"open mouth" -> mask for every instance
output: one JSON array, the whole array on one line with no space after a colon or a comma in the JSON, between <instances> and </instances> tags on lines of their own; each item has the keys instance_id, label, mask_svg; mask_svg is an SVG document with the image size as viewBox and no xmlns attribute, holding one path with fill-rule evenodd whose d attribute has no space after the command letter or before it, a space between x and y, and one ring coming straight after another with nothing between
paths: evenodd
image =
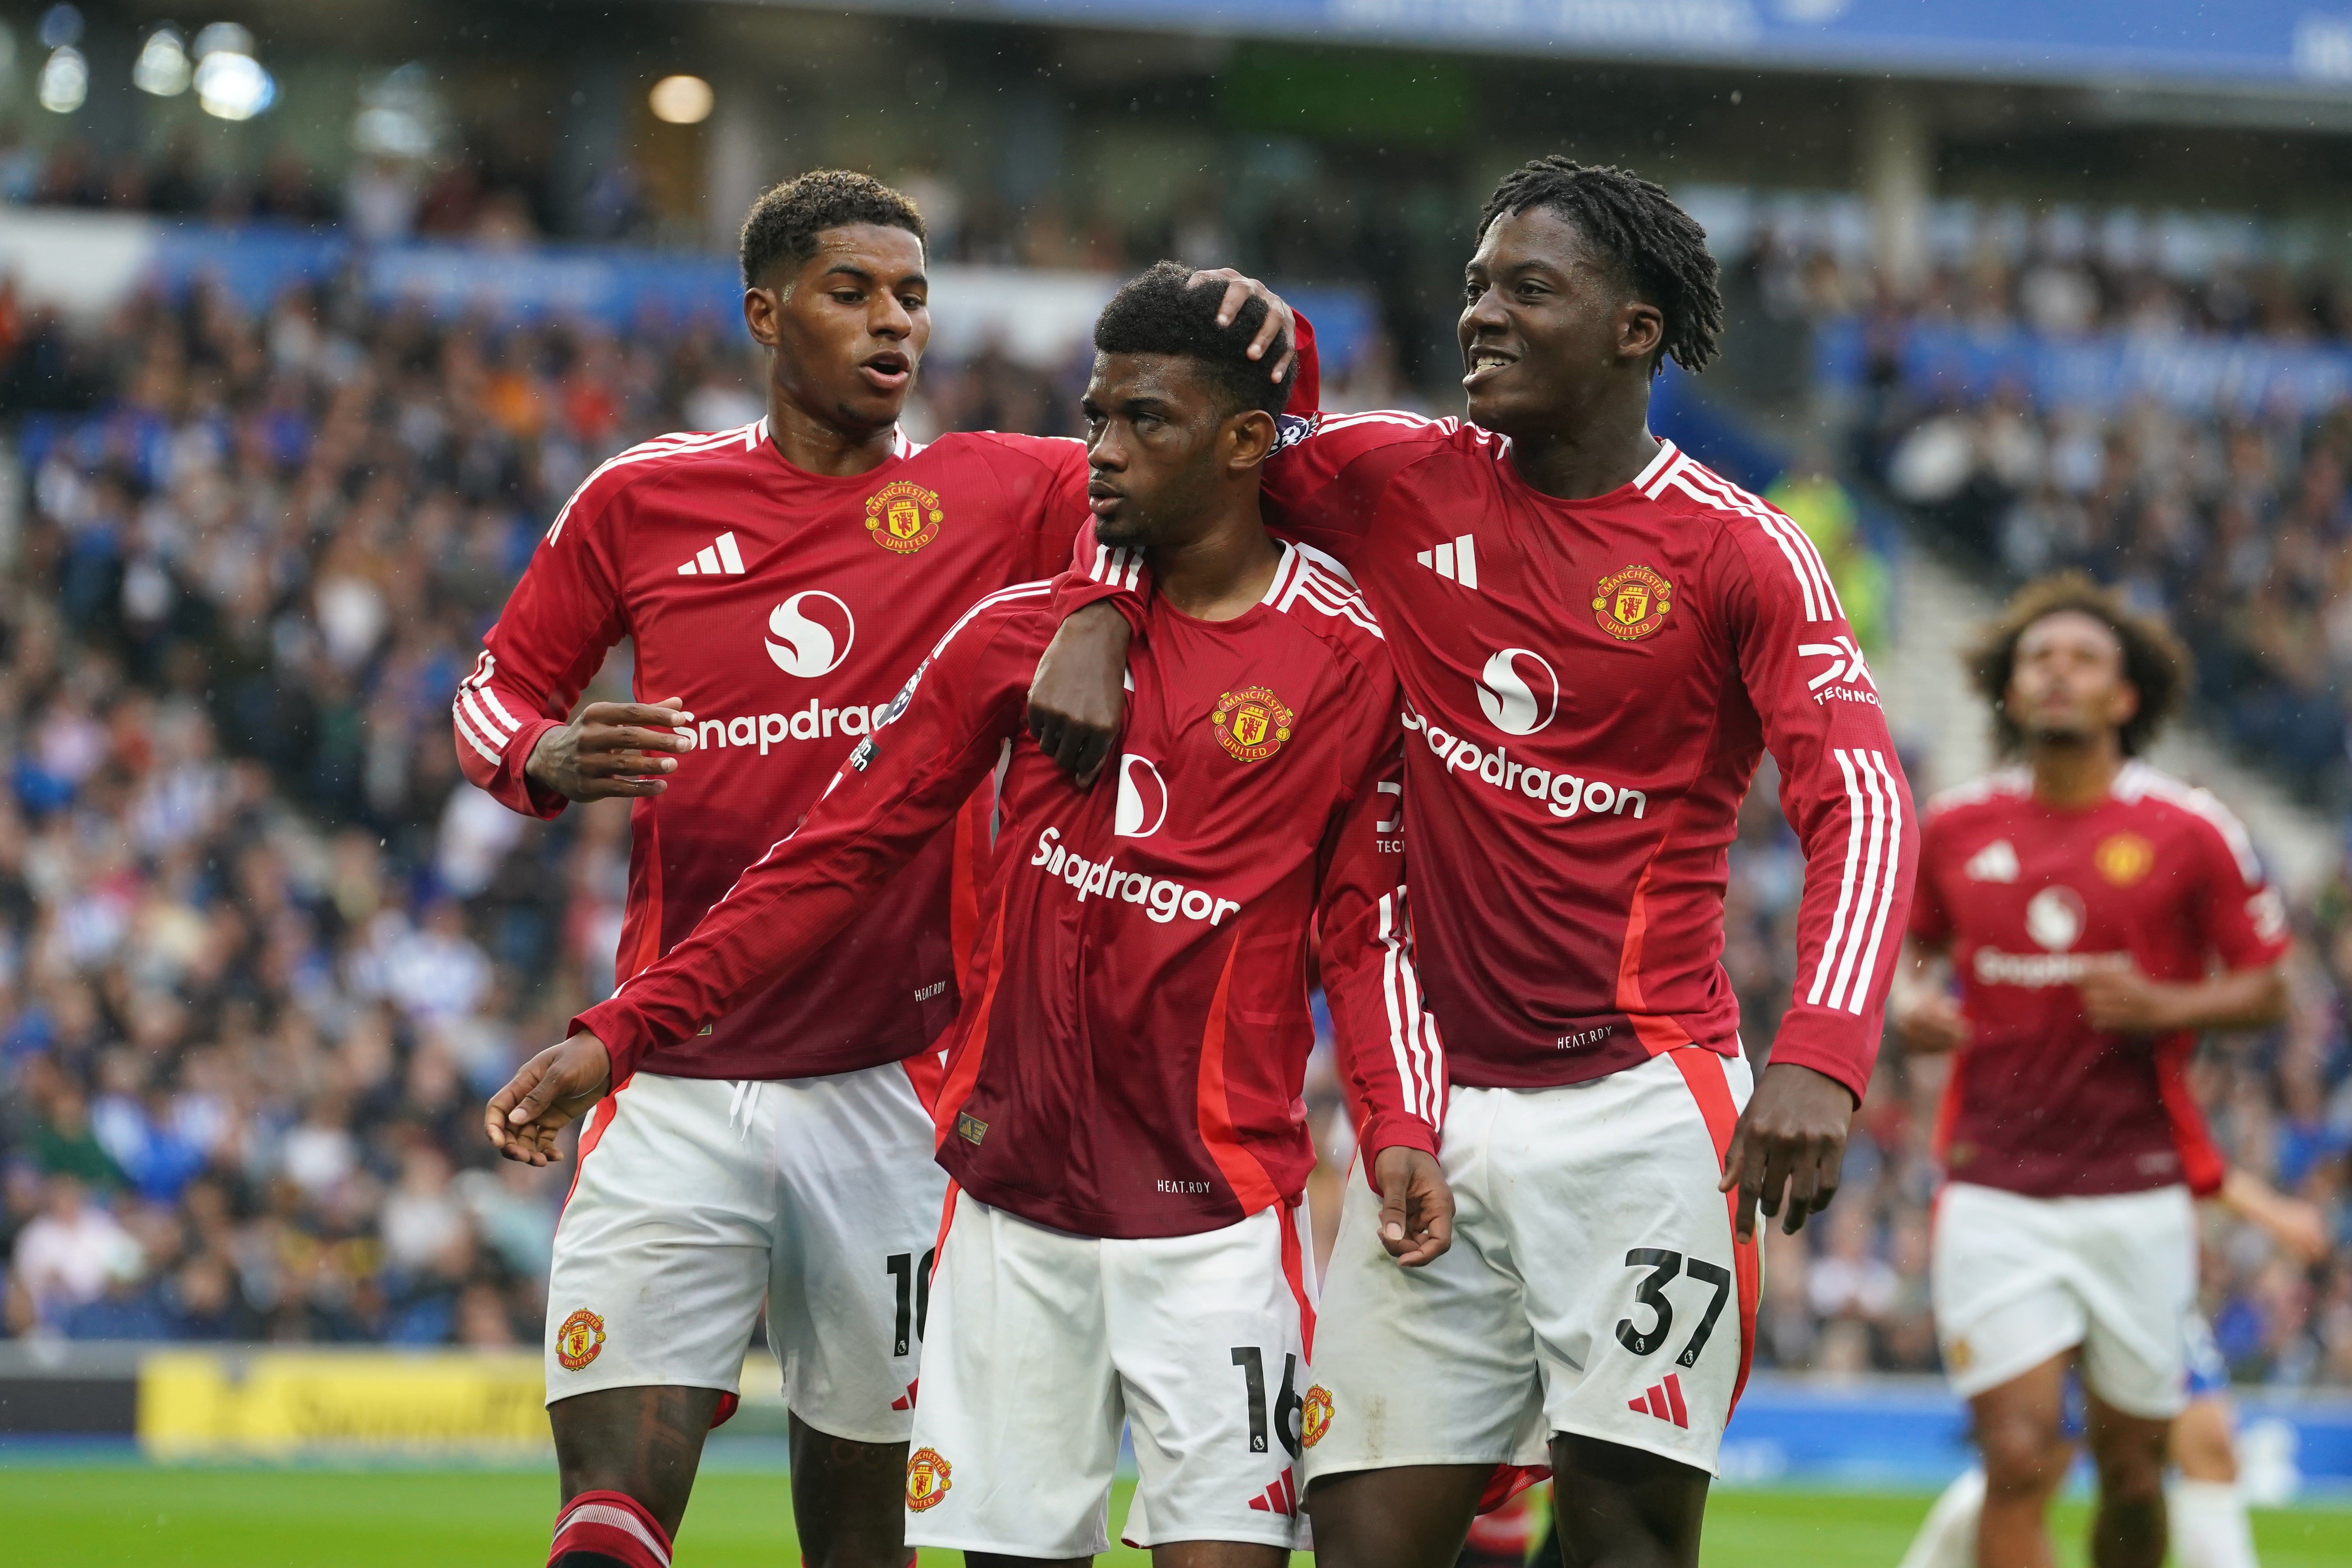
<instances>
[{"instance_id":1,"label":"open mouth","mask_svg":"<svg viewBox=\"0 0 2352 1568\"><path fill-rule=\"evenodd\" d=\"M887 351L870 357L859 366L877 384L886 389L894 389L904 384L910 378L912 368L908 356L898 351Z\"/></svg>"},{"instance_id":2,"label":"open mouth","mask_svg":"<svg viewBox=\"0 0 2352 1568\"><path fill-rule=\"evenodd\" d=\"M1468 370L1463 379L1465 387L1473 387L1516 363L1516 356L1497 348L1483 344L1474 346L1467 354Z\"/></svg>"}]
</instances>

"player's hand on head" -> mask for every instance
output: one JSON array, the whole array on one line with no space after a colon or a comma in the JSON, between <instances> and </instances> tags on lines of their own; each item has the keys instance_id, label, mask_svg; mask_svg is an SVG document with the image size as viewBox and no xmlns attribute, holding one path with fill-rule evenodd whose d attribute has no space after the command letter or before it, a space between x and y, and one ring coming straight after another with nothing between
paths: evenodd
<instances>
[{"instance_id":1,"label":"player's hand on head","mask_svg":"<svg viewBox=\"0 0 2352 1568\"><path fill-rule=\"evenodd\" d=\"M1455 1201L1436 1158L1423 1150L1396 1144L1378 1152L1373 1163L1373 1179L1382 1197L1379 1228L1382 1247L1402 1267L1423 1267L1444 1254L1451 1246Z\"/></svg>"},{"instance_id":2,"label":"player's hand on head","mask_svg":"<svg viewBox=\"0 0 2352 1568\"><path fill-rule=\"evenodd\" d=\"M605 1093L610 1079L610 1058L606 1047L593 1034L583 1032L533 1056L488 1103L485 1113L485 1133L503 1156L532 1165L544 1165L562 1158L555 1135L592 1107Z\"/></svg>"},{"instance_id":3,"label":"player's hand on head","mask_svg":"<svg viewBox=\"0 0 2352 1568\"><path fill-rule=\"evenodd\" d=\"M1117 748L1125 706L1123 681L1131 631L1124 616L1109 604L1098 602L1080 608L1065 619L1039 660L1028 697L1027 724L1044 754L1070 775L1080 788L1089 788Z\"/></svg>"},{"instance_id":4,"label":"player's hand on head","mask_svg":"<svg viewBox=\"0 0 2352 1568\"><path fill-rule=\"evenodd\" d=\"M1837 1190L1854 1098L1843 1084L1816 1070L1791 1063L1768 1064L1733 1131L1719 1190L1738 1193L1736 1238L1744 1243L1754 1237L1759 1209L1769 1219L1782 1215L1784 1232L1794 1235L1811 1215L1828 1207Z\"/></svg>"},{"instance_id":5,"label":"player's hand on head","mask_svg":"<svg viewBox=\"0 0 2352 1568\"><path fill-rule=\"evenodd\" d=\"M529 778L575 803L618 796L655 795L667 790L667 776L679 767L678 755L693 748L693 714L684 711L682 699L672 698L655 703L594 702L585 707L572 723L546 731L536 743L524 769Z\"/></svg>"},{"instance_id":6,"label":"player's hand on head","mask_svg":"<svg viewBox=\"0 0 2352 1568\"><path fill-rule=\"evenodd\" d=\"M2084 977L2076 986L2086 1021L2095 1029L2126 1034L2165 1034L2180 1026L2172 1004L2171 989L2148 978L2135 966L2126 970L2097 970Z\"/></svg>"},{"instance_id":7,"label":"player's hand on head","mask_svg":"<svg viewBox=\"0 0 2352 1568\"><path fill-rule=\"evenodd\" d=\"M1220 328L1229 325L1253 297L1266 305L1266 316L1248 350L1249 358L1268 360L1270 379L1281 383L1296 357L1295 347L1294 312L1285 301L1264 283L1230 268L1196 270L1192 281L1223 281L1226 286L1216 321Z\"/></svg>"}]
</instances>

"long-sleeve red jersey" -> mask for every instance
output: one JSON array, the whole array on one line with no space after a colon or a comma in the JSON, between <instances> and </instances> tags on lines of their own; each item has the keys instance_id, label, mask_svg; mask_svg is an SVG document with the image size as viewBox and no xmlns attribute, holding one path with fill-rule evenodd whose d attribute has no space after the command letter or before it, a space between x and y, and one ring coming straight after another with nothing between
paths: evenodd
<instances>
[{"instance_id":1,"label":"long-sleeve red jersey","mask_svg":"<svg viewBox=\"0 0 2352 1568\"><path fill-rule=\"evenodd\" d=\"M1772 1060L1812 1067L1863 1095L1874 1060L1916 863L1917 825L1874 687L1820 556L1790 520L1664 442L1637 479L1606 495L1575 501L1546 497L1518 476L1507 439L1457 420L1384 413L1284 417L1283 447L1265 465L1265 495L1273 525L1343 563L1383 622L1408 704L1405 808L1422 980L1445 1037L1454 1082L1526 1088L1589 1080L1685 1044L1736 1052L1739 1007L1720 962L1727 858L1739 804L1767 748L1780 766L1780 803L1806 857L1795 991L1772 1047Z\"/></svg>"},{"instance_id":2,"label":"long-sleeve red jersey","mask_svg":"<svg viewBox=\"0 0 2352 1568\"><path fill-rule=\"evenodd\" d=\"M517 811L552 817L566 803L527 781L523 766L543 732L562 723L614 643L632 639L636 700L684 699L697 740L660 795L634 801L632 858L616 973L632 975L683 937L751 862L810 806L912 669L978 593L1063 571L1087 511L1085 448L1076 441L989 434L951 434L926 447L900 440L890 459L855 478L816 476L790 464L765 437L765 421L728 432L664 437L615 456L584 481L550 527L454 702L455 746L468 779ZM803 976L648 1055L648 1070L700 1078L796 1077L846 1071L903 1058L936 1040L956 1013L957 941L972 931L971 856L985 848L985 809L912 853L905 874L871 893Z\"/></svg>"},{"instance_id":3,"label":"long-sleeve red jersey","mask_svg":"<svg viewBox=\"0 0 2352 1568\"><path fill-rule=\"evenodd\" d=\"M1375 622L1340 576L1291 546L1263 604L1225 623L1202 623L1153 602L1129 659L1132 692L1119 770L1089 792L1077 791L1025 733L1025 695L1038 658L1067 608L1109 589L1076 578L1012 588L980 602L944 640L796 832L774 847L671 953L575 1021L613 1050L616 1079L646 1050L691 1035L806 963L1003 760L1000 844L939 1102L941 1164L982 1200L1039 1223L1097 1237L1181 1235L1218 1227L1298 1194L1314 1159L1299 1091L1314 1034L1307 998L1311 931L1342 1055L1370 1111L1365 1142L1433 1151L1444 1106L1442 1047L1419 1005L1402 903L1396 678Z\"/></svg>"}]
</instances>

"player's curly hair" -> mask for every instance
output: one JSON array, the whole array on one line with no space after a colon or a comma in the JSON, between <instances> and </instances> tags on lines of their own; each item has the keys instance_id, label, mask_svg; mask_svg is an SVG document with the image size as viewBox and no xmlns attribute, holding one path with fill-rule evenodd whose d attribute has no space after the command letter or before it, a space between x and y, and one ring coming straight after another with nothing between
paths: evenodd
<instances>
[{"instance_id":1,"label":"player's curly hair","mask_svg":"<svg viewBox=\"0 0 2352 1568\"><path fill-rule=\"evenodd\" d=\"M2052 615L2078 612L2105 624L2116 636L2122 652L2124 676L2139 693L2138 710L2120 730L2120 748L2126 757L2137 757L2186 700L2191 682L2191 662L2187 649L2160 619L2131 610L2118 592L2102 586L2085 572L2067 571L2035 580L2020 588L1967 658L1973 686L1991 707L1996 746L2002 755L2015 755L2023 749L2024 733L2007 712L2006 698L2014 670L2017 647L2026 630Z\"/></svg>"},{"instance_id":2,"label":"player's curly hair","mask_svg":"<svg viewBox=\"0 0 2352 1568\"><path fill-rule=\"evenodd\" d=\"M1267 367L1287 346L1278 342L1263 360L1249 360L1246 351L1265 321L1267 308L1259 299L1248 300L1230 324L1219 329L1214 321L1225 287L1219 281L1191 282L1195 268L1177 261L1163 259L1124 285L1099 314L1092 338L1098 353L1181 355L1200 362L1204 375L1221 396L1225 416L1254 408L1279 416L1298 371L1295 360L1279 384L1272 380Z\"/></svg>"},{"instance_id":3,"label":"player's curly hair","mask_svg":"<svg viewBox=\"0 0 2352 1568\"><path fill-rule=\"evenodd\" d=\"M780 263L796 269L815 255L820 233L825 229L860 223L903 228L927 242L925 225L914 203L903 194L861 173L834 169L810 172L766 189L752 204L740 231L739 256L745 288L756 287Z\"/></svg>"},{"instance_id":4,"label":"player's curly hair","mask_svg":"<svg viewBox=\"0 0 2352 1568\"><path fill-rule=\"evenodd\" d=\"M1664 320L1659 361L1670 357L1688 371L1700 371L1717 355L1725 323L1717 263L1706 247L1705 230L1656 184L1619 167L1582 164L1558 153L1529 162L1503 178L1481 212L1476 233L1481 239L1497 219L1535 206L1552 210L1574 225L1629 292L1659 309Z\"/></svg>"}]
</instances>

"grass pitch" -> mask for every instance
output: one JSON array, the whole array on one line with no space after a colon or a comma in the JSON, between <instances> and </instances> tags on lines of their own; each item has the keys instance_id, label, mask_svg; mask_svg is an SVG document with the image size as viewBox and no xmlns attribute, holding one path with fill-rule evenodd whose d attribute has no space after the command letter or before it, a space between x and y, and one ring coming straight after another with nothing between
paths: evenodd
<instances>
[{"instance_id":1,"label":"grass pitch","mask_svg":"<svg viewBox=\"0 0 2352 1568\"><path fill-rule=\"evenodd\" d=\"M154 1468L0 1467L0 1557L10 1563L61 1568L526 1568L543 1560L556 1496L551 1472ZM1894 1568L1930 1500L1924 1495L1720 1489L1711 1500L1704 1556L1708 1568L1801 1563L1806 1568ZM792 1568L797 1562L786 1483L782 1474L706 1472L677 1543L678 1568ZM2256 1513L2255 1529L2264 1568L2341 1568L2352 1560L2352 1509L2312 1509ZM2065 1561L2079 1563L2083 1510L2070 1506L2061 1522ZM1144 1568L1147 1554L1116 1548L1102 1560L1107 1568ZM961 1568L954 1552L924 1552L924 1568ZM1111 1517L1124 1518L1125 1485Z\"/></svg>"}]
</instances>

